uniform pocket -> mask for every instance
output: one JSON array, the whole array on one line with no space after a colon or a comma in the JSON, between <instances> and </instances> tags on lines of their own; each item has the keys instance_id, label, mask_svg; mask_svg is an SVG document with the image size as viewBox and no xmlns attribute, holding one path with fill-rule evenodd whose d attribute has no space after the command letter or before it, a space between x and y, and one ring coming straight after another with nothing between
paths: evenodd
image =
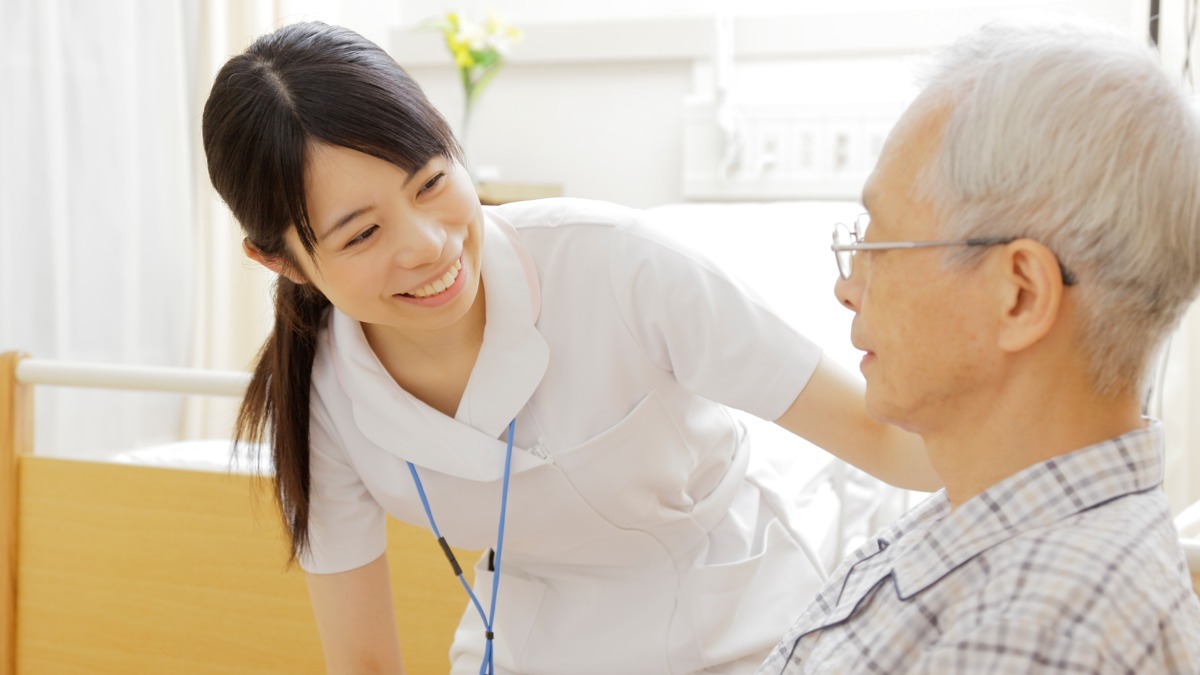
<instances>
[{"instance_id":1,"label":"uniform pocket","mask_svg":"<svg viewBox=\"0 0 1200 675\"><path fill-rule=\"evenodd\" d=\"M695 502L686 488L696 466L695 454L682 437L666 406L655 391L645 396L622 420L580 445L555 451L555 462L569 478L577 491L600 514L618 527L643 530L672 517L671 513L690 512Z\"/></svg>"},{"instance_id":2,"label":"uniform pocket","mask_svg":"<svg viewBox=\"0 0 1200 675\"><path fill-rule=\"evenodd\" d=\"M796 540L780 520L771 520L764 533L762 550L740 561L694 568L688 575L683 596L690 598L693 610L689 612L702 663L705 667L732 662L749 657L765 659L769 651L821 589L822 577Z\"/></svg>"}]
</instances>

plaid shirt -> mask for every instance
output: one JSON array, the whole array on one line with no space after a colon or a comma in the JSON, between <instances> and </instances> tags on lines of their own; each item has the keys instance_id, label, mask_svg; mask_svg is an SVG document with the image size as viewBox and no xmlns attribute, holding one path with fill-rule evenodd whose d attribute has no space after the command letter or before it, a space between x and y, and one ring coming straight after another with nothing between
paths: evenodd
<instances>
[{"instance_id":1,"label":"plaid shirt","mask_svg":"<svg viewBox=\"0 0 1200 675\"><path fill-rule=\"evenodd\" d=\"M1165 498L1159 487L1163 473L1161 424L1151 421L1147 427L1028 468L997 484L952 511L944 492L937 493L857 550L834 572L823 592L808 607L760 669L759 674L834 673L1200 673L1200 601L1193 591Z\"/></svg>"}]
</instances>

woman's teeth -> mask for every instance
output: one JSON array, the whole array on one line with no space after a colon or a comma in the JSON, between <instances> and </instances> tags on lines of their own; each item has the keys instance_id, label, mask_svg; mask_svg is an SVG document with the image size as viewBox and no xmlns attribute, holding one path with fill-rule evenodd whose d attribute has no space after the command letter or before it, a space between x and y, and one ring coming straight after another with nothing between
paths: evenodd
<instances>
[{"instance_id":1,"label":"woman's teeth","mask_svg":"<svg viewBox=\"0 0 1200 675\"><path fill-rule=\"evenodd\" d=\"M405 294L417 298L422 298L434 295L443 292L453 284L457 277L461 269L461 260L456 260L453 266L444 276L430 284Z\"/></svg>"}]
</instances>

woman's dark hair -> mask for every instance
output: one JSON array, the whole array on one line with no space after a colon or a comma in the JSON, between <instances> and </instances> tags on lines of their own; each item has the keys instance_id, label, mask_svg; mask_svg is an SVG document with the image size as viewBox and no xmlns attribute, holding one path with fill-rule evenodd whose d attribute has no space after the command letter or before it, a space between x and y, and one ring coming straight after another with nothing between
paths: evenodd
<instances>
[{"instance_id":1,"label":"woman's dark hair","mask_svg":"<svg viewBox=\"0 0 1200 675\"><path fill-rule=\"evenodd\" d=\"M310 148L318 143L347 147L388 161L412 174L437 155L461 160L461 152L447 123L407 73L381 48L350 30L318 23L298 23L258 38L245 52L229 60L218 73L203 111L203 140L211 182L242 227L250 246L298 271L284 235L293 226L308 256L314 257L315 239L306 208L305 174ZM275 495L290 536L292 562L307 549L310 494L309 431L311 372L319 336L330 302L311 284L297 284L280 274L275 284L275 327L258 354L253 376L240 408L235 427L235 444L269 443L275 471Z\"/></svg>"}]
</instances>

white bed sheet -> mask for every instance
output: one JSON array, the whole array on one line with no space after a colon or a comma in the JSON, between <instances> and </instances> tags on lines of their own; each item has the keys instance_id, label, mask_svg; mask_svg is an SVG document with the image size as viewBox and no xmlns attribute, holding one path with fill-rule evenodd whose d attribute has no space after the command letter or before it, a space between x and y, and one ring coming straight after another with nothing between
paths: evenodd
<instances>
[{"instance_id":1,"label":"white bed sheet","mask_svg":"<svg viewBox=\"0 0 1200 675\"><path fill-rule=\"evenodd\" d=\"M269 475L273 471L269 452L264 448L243 444L234 452L233 442L228 439L200 439L153 445L120 452L111 457L110 462L203 471Z\"/></svg>"}]
</instances>

